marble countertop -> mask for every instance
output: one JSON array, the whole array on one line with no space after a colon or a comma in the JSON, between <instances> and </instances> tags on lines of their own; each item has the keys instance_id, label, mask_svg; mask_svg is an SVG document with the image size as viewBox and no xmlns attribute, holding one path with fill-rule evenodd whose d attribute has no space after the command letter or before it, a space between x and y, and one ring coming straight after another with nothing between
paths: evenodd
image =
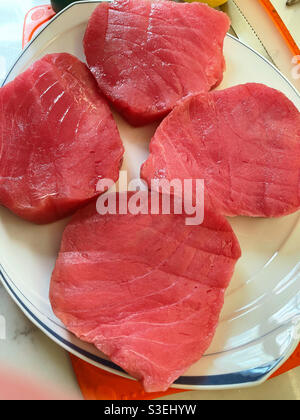
<instances>
[{"instance_id":1,"label":"marble countertop","mask_svg":"<svg viewBox=\"0 0 300 420\"><path fill-rule=\"evenodd\" d=\"M62 394L71 395L78 399L82 398L71 364L68 354L53 342L28 320L8 295L4 288L0 283L0 314L5 320L5 334L3 334L3 329L1 329L0 347L0 367L8 368L22 376L29 377L32 381L33 385L36 384L56 391L58 386ZM1 398L1 388L0 390L0 400Z\"/></svg>"},{"instance_id":2,"label":"marble countertop","mask_svg":"<svg viewBox=\"0 0 300 420\"><path fill-rule=\"evenodd\" d=\"M67 353L50 340L27 319L7 294L0 282L0 323L2 327L0 333L0 367L5 366L13 369L20 374L24 374L41 386L47 385L50 389L60 389L62 393L80 399L81 394ZM0 83L20 51L21 45L22 27L25 14L31 7L47 3L47 1L31 0L11 0L7 2L2 0L0 4ZM256 388L238 390L211 392L189 392L170 397L173 399L196 399L200 400L211 399L219 399L223 400L234 399L267 399L271 400L282 399L293 399L300 400L300 367L278 378L271 380ZM5 334L2 333L5 320Z\"/></svg>"}]
</instances>

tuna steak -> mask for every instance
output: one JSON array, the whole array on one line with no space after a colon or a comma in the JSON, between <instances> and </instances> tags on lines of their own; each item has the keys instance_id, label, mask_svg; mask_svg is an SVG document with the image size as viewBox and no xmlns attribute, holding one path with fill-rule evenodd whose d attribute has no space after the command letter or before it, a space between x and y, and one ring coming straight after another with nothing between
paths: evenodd
<instances>
[{"instance_id":1,"label":"tuna steak","mask_svg":"<svg viewBox=\"0 0 300 420\"><path fill-rule=\"evenodd\" d=\"M99 194L96 190L97 181L104 176L117 181L124 150L117 128L105 99L100 94L97 85L87 67L76 58L68 54L53 54L45 57L34 64L26 71L0 90L0 104L1 108L0 125L0 203L24 219L37 223L46 223L55 221L73 212Z\"/></svg>"},{"instance_id":2,"label":"tuna steak","mask_svg":"<svg viewBox=\"0 0 300 420\"><path fill-rule=\"evenodd\" d=\"M167 115L179 99L189 94L208 91L222 81L225 64L223 54L223 42L230 25L228 16L200 3L182 4L170 1L130 0L118 0L111 3L101 3L93 14L89 22L84 41L84 46L88 64L103 92L126 119L134 125L141 125L155 121Z\"/></svg>"},{"instance_id":3,"label":"tuna steak","mask_svg":"<svg viewBox=\"0 0 300 420\"><path fill-rule=\"evenodd\" d=\"M236 262L241 254L238 242L229 224L224 217L207 210L203 226L185 226L185 215L164 214L110 215L100 216L96 211L96 204L91 204L85 208L78 211L64 232L61 248L51 282L50 298L54 312L71 332L83 340L93 344L131 375L141 381L146 391L150 392L166 390L191 365L203 356L212 341L224 301L224 294L232 276Z\"/></svg>"},{"instance_id":4,"label":"tuna steak","mask_svg":"<svg viewBox=\"0 0 300 420\"><path fill-rule=\"evenodd\" d=\"M150 145L150 156L143 166L141 172L142 177L150 184L151 179L166 178L170 180L175 178L184 179L204 179L207 200L224 215L231 216L242 215L258 217L279 217L295 212L300 208L300 114L294 105L281 93L262 84L247 84L203 95L196 95L188 99L178 106L160 125Z\"/></svg>"}]
</instances>

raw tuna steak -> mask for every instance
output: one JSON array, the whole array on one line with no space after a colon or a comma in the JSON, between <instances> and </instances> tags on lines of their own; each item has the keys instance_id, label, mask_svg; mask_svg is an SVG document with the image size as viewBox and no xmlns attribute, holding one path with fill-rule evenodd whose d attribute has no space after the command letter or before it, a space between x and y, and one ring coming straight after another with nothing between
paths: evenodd
<instances>
[{"instance_id":1,"label":"raw tuna steak","mask_svg":"<svg viewBox=\"0 0 300 420\"><path fill-rule=\"evenodd\" d=\"M24 219L38 223L46 223L55 221L73 212L100 193L95 190L99 178L106 177L117 180L124 150L117 128L105 99L99 93L97 85L87 67L76 58L68 54L53 54L45 57L0 90L0 104L1 108L0 125L0 203Z\"/></svg>"},{"instance_id":2,"label":"raw tuna steak","mask_svg":"<svg viewBox=\"0 0 300 420\"><path fill-rule=\"evenodd\" d=\"M162 122L151 142L150 149L150 156L143 166L141 172L142 177L150 183L152 179L164 178L171 179L204 179L207 202L210 202L225 215L231 216L242 215L258 217L278 217L292 213L300 208L300 115L297 108L281 93L262 84L245 84L221 91L217 91L204 95L196 95L183 102Z\"/></svg>"},{"instance_id":3,"label":"raw tuna steak","mask_svg":"<svg viewBox=\"0 0 300 420\"><path fill-rule=\"evenodd\" d=\"M224 299L224 294L232 276L235 264L241 254L238 242L229 224L224 217L207 210L203 226L185 226L185 215L149 215L109 215L101 216L97 213L95 204L91 204L86 208L79 210L65 230L59 255L51 282L50 298L54 312L71 332L83 340L93 344L131 375L141 381L146 391L151 392L165 390L191 365L199 359L209 347L215 332Z\"/></svg>"},{"instance_id":4,"label":"raw tuna steak","mask_svg":"<svg viewBox=\"0 0 300 420\"><path fill-rule=\"evenodd\" d=\"M162 118L171 110L179 99L192 93L207 92L222 81L225 64L223 54L223 42L230 25L228 16L200 3L182 4L170 1L130 0L119 0L111 3L101 3L93 14L89 22L84 41L84 46L88 64L103 92L126 119L134 125L142 125Z\"/></svg>"}]
</instances>

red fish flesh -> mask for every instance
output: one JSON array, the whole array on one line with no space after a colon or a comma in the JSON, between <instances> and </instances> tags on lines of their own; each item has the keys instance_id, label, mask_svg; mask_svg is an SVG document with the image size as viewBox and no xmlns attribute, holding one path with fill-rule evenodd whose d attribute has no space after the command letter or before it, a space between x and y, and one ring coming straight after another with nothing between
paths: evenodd
<instances>
[{"instance_id":1,"label":"red fish flesh","mask_svg":"<svg viewBox=\"0 0 300 420\"><path fill-rule=\"evenodd\" d=\"M246 84L220 91L197 95L188 99L178 106L160 125L150 144L150 156L143 166L141 172L142 177L150 184L152 179L203 179L205 183L206 200L223 214L229 216L279 217L295 212L300 208L300 113L290 100L280 92L261 84Z\"/></svg>"},{"instance_id":2,"label":"red fish flesh","mask_svg":"<svg viewBox=\"0 0 300 420\"><path fill-rule=\"evenodd\" d=\"M169 113L179 99L193 93L207 92L222 81L225 64L223 53L223 42L230 25L228 17L223 13L201 3L185 4L160 0L118 0L111 3L101 3L90 18L84 40L85 52L88 64L102 91L124 117L133 125L143 125L160 119Z\"/></svg>"},{"instance_id":3,"label":"red fish flesh","mask_svg":"<svg viewBox=\"0 0 300 420\"><path fill-rule=\"evenodd\" d=\"M98 180L105 177L117 181L124 151L117 127L105 99L101 94L93 77L87 67L76 58L68 54L54 54L46 56L34 64L26 71L0 90L0 105L1 109L0 122L0 203L24 219L41 224L55 221L68 215L100 194L96 189Z\"/></svg>"},{"instance_id":4,"label":"red fish flesh","mask_svg":"<svg viewBox=\"0 0 300 420\"><path fill-rule=\"evenodd\" d=\"M241 254L240 247L231 227L224 217L209 210L205 212L204 224L197 226L185 226L185 214L152 214L98 215L94 203L77 212L64 232L61 248L51 282L50 298L54 312L71 332L83 340L93 344L131 375L141 381L146 391L150 392L166 390L169 386L206 352L214 336L224 301L224 294L232 276L235 265Z\"/></svg>"}]
</instances>

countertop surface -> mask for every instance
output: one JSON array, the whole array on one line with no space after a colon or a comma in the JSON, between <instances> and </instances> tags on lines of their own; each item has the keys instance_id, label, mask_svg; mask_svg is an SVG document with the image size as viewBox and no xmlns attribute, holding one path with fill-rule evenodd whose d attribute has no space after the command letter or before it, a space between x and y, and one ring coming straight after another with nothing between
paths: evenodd
<instances>
[{"instance_id":1,"label":"countertop surface","mask_svg":"<svg viewBox=\"0 0 300 420\"><path fill-rule=\"evenodd\" d=\"M10 298L0 282L0 322L3 329L5 323L5 334L0 333L0 365L14 370L20 374L24 374L32 379L32 382L42 387L46 384L48 389L53 389L74 398L82 399L70 362L68 354L49 339L28 320ZM270 400L283 399L300 400L300 367L277 378L273 379L258 387L239 390L223 391L201 391L184 393L173 396L169 399L196 399L200 400L211 399L219 399L223 400L230 399L266 399ZM0 5L0 83L20 52L21 48L22 29L25 15L28 10L35 6L48 3L47 0L42 1L36 0L13 0L7 1L1 0ZM48 395L51 397L51 390Z\"/></svg>"}]
</instances>

